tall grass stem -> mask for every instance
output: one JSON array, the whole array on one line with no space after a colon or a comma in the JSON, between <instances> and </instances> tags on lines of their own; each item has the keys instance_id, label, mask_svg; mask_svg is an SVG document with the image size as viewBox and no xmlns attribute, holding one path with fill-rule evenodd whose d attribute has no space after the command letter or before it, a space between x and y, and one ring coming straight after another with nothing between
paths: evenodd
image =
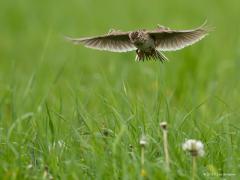
<instances>
[{"instance_id":1,"label":"tall grass stem","mask_svg":"<svg viewBox=\"0 0 240 180\"><path fill-rule=\"evenodd\" d=\"M195 180L196 175L196 171L197 167L196 160L197 157L196 156L192 156L192 180Z\"/></svg>"}]
</instances>

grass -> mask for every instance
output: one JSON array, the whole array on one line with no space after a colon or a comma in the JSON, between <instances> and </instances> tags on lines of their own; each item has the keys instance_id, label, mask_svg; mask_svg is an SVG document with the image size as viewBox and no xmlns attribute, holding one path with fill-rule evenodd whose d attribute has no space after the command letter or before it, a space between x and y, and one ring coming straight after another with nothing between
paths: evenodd
<instances>
[{"instance_id":1,"label":"grass","mask_svg":"<svg viewBox=\"0 0 240 180\"><path fill-rule=\"evenodd\" d=\"M239 152L240 137L239 108L240 100L239 89L240 50L239 2L235 0L227 1L202 1L194 2L189 0L177 1L145 1L141 0L125 1L96 1L72 0L67 2L61 1L22 1L18 0L1 2L0 11L0 168L0 179L63 179L141 179L141 148L138 142L143 134L147 135L148 143L145 149L145 170L149 179L191 179L191 158L182 151L181 144L188 138L200 139L205 145L206 156L198 160L197 179L222 178L240 179ZM97 51L70 44L63 39L63 35L78 36L105 34L110 28L125 30L141 28L155 28L158 23L177 29L198 27L206 18L217 29L209 36L197 44L181 51L165 53L171 61L163 64L156 62L136 63L134 53L121 54ZM163 120L168 123L169 150L171 170L169 174L165 168L162 132L159 125Z\"/></svg>"}]
</instances>

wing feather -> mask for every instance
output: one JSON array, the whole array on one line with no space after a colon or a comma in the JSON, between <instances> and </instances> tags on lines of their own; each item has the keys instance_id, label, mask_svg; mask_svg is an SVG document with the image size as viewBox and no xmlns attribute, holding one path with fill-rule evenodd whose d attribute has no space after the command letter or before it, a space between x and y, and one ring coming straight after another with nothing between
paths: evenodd
<instances>
[{"instance_id":1,"label":"wing feather","mask_svg":"<svg viewBox=\"0 0 240 180\"><path fill-rule=\"evenodd\" d=\"M115 32L105 35L93 37L80 38L76 38L66 37L66 39L74 43L75 44L82 44L87 47L100 50L103 50L115 52L124 52L136 50L136 48L131 42L128 35L130 33L126 32Z\"/></svg>"},{"instance_id":2,"label":"wing feather","mask_svg":"<svg viewBox=\"0 0 240 180\"><path fill-rule=\"evenodd\" d=\"M185 47L193 44L197 42L209 34L210 28L206 26L206 23L203 24L203 25L195 29L191 30L173 30L161 28L159 28L154 31L150 31L148 32L155 40L156 49L160 50L161 51L173 51L181 49Z\"/></svg>"}]
</instances>

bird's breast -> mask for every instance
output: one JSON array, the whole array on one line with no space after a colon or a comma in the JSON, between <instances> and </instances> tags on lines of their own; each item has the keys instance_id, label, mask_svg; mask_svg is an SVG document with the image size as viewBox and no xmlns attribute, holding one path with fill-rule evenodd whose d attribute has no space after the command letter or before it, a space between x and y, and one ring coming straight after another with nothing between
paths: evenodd
<instances>
[{"instance_id":1,"label":"bird's breast","mask_svg":"<svg viewBox=\"0 0 240 180\"><path fill-rule=\"evenodd\" d=\"M152 49L155 48L154 41L152 38L148 38L140 41L136 41L134 44L137 48L143 51L147 51Z\"/></svg>"}]
</instances>

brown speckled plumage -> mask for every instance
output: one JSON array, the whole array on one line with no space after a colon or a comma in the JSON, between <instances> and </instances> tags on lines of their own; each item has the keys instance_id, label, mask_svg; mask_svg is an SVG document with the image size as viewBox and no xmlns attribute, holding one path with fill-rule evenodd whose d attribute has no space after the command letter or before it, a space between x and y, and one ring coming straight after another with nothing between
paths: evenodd
<instances>
[{"instance_id":1,"label":"brown speckled plumage","mask_svg":"<svg viewBox=\"0 0 240 180\"><path fill-rule=\"evenodd\" d=\"M126 52L136 50L137 55L136 58L137 61L142 61L152 59L158 59L163 62L166 58L161 51L173 51L181 49L185 47L193 44L197 42L203 38L209 33L209 29L205 23L198 28L191 30L171 30L170 28L159 26L154 30L141 30L126 32L111 30L108 34L100 36L93 37L79 38L73 38L65 37L69 40L76 44L82 44L87 47L95 49L116 52Z\"/></svg>"}]
</instances>

